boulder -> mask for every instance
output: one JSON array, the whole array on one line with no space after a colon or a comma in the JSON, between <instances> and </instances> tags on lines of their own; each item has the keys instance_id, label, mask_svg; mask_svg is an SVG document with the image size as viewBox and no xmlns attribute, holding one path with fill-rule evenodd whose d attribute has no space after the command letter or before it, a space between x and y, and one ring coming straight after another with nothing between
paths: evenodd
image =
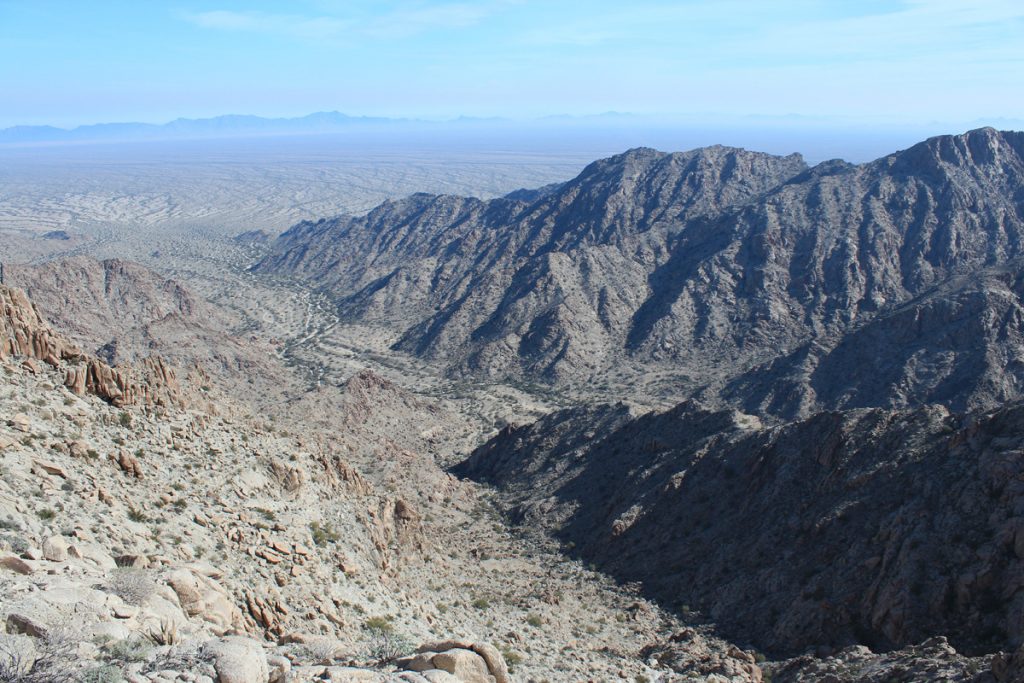
<instances>
[{"instance_id":1,"label":"boulder","mask_svg":"<svg viewBox=\"0 0 1024 683\"><path fill-rule=\"evenodd\" d=\"M462 683L458 678L444 670L436 669L431 669L420 674L430 683Z\"/></svg>"},{"instance_id":2,"label":"boulder","mask_svg":"<svg viewBox=\"0 0 1024 683\"><path fill-rule=\"evenodd\" d=\"M226 592L211 579L185 569L173 571L167 578L167 582L177 596L182 608L188 616L200 618L225 630L231 627L240 617L240 613L228 598Z\"/></svg>"},{"instance_id":3,"label":"boulder","mask_svg":"<svg viewBox=\"0 0 1024 683\"><path fill-rule=\"evenodd\" d=\"M18 431L25 432L30 432L30 419L25 413L17 413L9 421L10 426Z\"/></svg>"},{"instance_id":4,"label":"boulder","mask_svg":"<svg viewBox=\"0 0 1024 683\"><path fill-rule=\"evenodd\" d=\"M477 643L473 645L472 650L484 660L490 673L494 678L496 683L512 683L509 674L508 667L502 654L492 645L485 643Z\"/></svg>"},{"instance_id":5,"label":"boulder","mask_svg":"<svg viewBox=\"0 0 1024 683\"><path fill-rule=\"evenodd\" d=\"M88 456L90 449L89 444L82 439L69 441L66 444L68 452L72 457L79 458L85 458Z\"/></svg>"},{"instance_id":6,"label":"boulder","mask_svg":"<svg viewBox=\"0 0 1024 683\"><path fill-rule=\"evenodd\" d=\"M291 662L286 657L279 655L266 656L269 669L269 674L268 683L285 683L289 680L289 676L291 669Z\"/></svg>"},{"instance_id":7,"label":"boulder","mask_svg":"<svg viewBox=\"0 0 1024 683\"><path fill-rule=\"evenodd\" d=\"M465 683L493 683L494 681L483 658L471 650L458 648L448 650L435 655L431 660L435 668L448 672Z\"/></svg>"},{"instance_id":8,"label":"boulder","mask_svg":"<svg viewBox=\"0 0 1024 683\"><path fill-rule=\"evenodd\" d=\"M30 575L33 571L32 566L26 561L14 556L6 556L4 557L0 557L0 567L24 575Z\"/></svg>"},{"instance_id":9,"label":"boulder","mask_svg":"<svg viewBox=\"0 0 1024 683\"><path fill-rule=\"evenodd\" d=\"M103 569L114 569L117 565L113 558L101 546L91 543L77 541L75 544L69 545L67 551L69 557L89 561Z\"/></svg>"},{"instance_id":10,"label":"boulder","mask_svg":"<svg viewBox=\"0 0 1024 683\"><path fill-rule=\"evenodd\" d=\"M230 636L208 643L205 647L205 652L213 661L218 683L267 683L270 679L270 670L266 656L260 644L255 640L240 636Z\"/></svg>"},{"instance_id":11,"label":"boulder","mask_svg":"<svg viewBox=\"0 0 1024 683\"><path fill-rule=\"evenodd\" d=\"M65 562L68 558L69 543L61 536L52 536L43 541L42 547L42 551L44 559L54 562Z\"/></svg>"}]
</instances>

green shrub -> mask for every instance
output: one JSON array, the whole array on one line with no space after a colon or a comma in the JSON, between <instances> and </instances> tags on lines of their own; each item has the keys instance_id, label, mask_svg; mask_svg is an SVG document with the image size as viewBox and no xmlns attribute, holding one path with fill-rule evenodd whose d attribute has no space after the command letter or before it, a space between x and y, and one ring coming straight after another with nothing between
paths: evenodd
<instances>
[{"instance_id":1,"label":"green shrub","mask_svg":"<svg viewBox=\"0 0 1024 683\"><path fill-rule=\"evenodd\" d=\"M371 631L393 632L394 628L389 619L385 617L371 617L364 622L364 629Z\"/></svg>"},{"instance_id":2,"label":"green shrub","mask_svg":"<svg viewBox=\"0 0 1024 683\"><path fill-rule=\"evenodd\" d=\"M310 522L309 528L314 542L317 546L324 546L330 543L334 543L340 540L340 535L331 525L326 523L322 525L318 522Z\"/></svg>"},{"instance_id":3,"label":"green shrub","mask_svg":"<svg viewBox=\"0 0 1024 683\"><path fill-rule=\"evenodd\" d=\"M514 672L517 665L521 663L523 659L519 654L513 651L506 650L502 652L504 658L510 673Z\"/></svg>"}]
</instances>

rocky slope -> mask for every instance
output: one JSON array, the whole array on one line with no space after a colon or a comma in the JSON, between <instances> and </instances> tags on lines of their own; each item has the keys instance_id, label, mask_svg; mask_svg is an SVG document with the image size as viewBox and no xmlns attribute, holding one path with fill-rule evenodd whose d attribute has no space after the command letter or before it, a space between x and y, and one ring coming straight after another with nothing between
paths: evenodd
<instances>
[{"instance_id":1,"label":"rocky slope","mask_svg":"<svg viewBox=\"0 0 1024 683\"><path fill-rule=\"evenodd\" d=\"M459 419L371 373L361 373L333 394L328 386L286 420L254 415L223 398L214 413L206 401L169 402L156 410L150 405L121 404L65 385L65 371L81 352L43 322L22 292L5 287L0 367L0 554L0 617L7 633L0 637L0 674L20 680L205 681L260 683L284 680L451 681L498 683L508 664L525 680L627 679L721 674L734 681L761 680L754 657L702 630L664 665L644 654L679 629L678 621L645 599L562 557L547 542L516 537L501 522L483 489L452 477L436 464L447 434L462 434Z\"/></svg>"},{"instance_id":2,"label":"rocky slope","mask_svg":"<svg viewBox=\"0 0 1024 683\"><path fill-rule=\"evenodd\" d=\"M971 418L937 405L898 411L878 409L820 413L808 419L778 427L764 427L755 416L705 410L691 403L666 412L634 416L625 405L566 410L528 426L507 429L458 468L458 472L499 486L518 523L547 528L582 556L626 581L642 581L647 592L680 609L700 611L732 637L776 653L799 652L809 647L863 645L886 649L912 644L940 634L966 652L986 653L1024 643L1021 528L1024 405L1015 404Z\"/></svg>"},{"instance_id":3,"label":"rocky slope","mask_svg":"<svg viewBox=\"0 0 1024 683\"><path fill-rule=\"evenodd\" d=\"M643 148L590 165L577 179L537 194L522 193L489 201L446 196L415 195L405 200L383 204L365 216L300 224L280 237L271 254L256 267L259 272L302 276L336 294L346 315L403 327L399 348L487 376L533 374L554 377L604 369L626 343L632 318L650 294L648 281L688 223L745 203L806 169L799 156L782 158L734 149L717 147L670 155Z\"/></svg>"},{"instance_id":4,"label":"rocky slope","mask_svg":"<svg viewBox=\"0 0 1024 683\"><path fill-rule=\"evenodd\" d=\"M83 353L65 337L54 333L42 319L36 307L21 290L0 284L0 359L21 357L25 369L39 374L41 367L37 360L51 366L62 374L64 385L77 395L93 394L117 406L139 405L149 407L164 407L183 403L185 399L173 371L158 357L148 357L138 364L113 368L101 359Z\"/></svg>"},{"instance_id":5,"label":"rocky slope","mask_svg":"<svg viewBox=\"0 0 1024 683\"><path fill-rule=\"evenodd\" d=\"M193 388L228 406L237 403L250 403L261 406L282 404L282 396L298 383L288 375L280 359L280 344L244 331L241 317L227 308L211 304L182 283L133 262L116 259L97 260L85 255L45 262L39 265L5 264L1 270L6 284L25 290L43 318L66 334L77 346L113 365L146 365L151 357L159 357L175 368L180 376L191 376Z\"/></svg>"},{"instance_id":6,"label":"rocky slope","mask_svg":"<svg viewBox=\"0 0 1024 683\"><path fill-rule=\"evenodd\" d=\"M617 391L628 391L631 377L668 371L676 384L675 396L702 389L705 397L788 418L825 408L941 401L956 409L994 406L1019 395L1021 350L1015 285L1024 236L1024 134L982 129L958 136L938 137L871 163L856 166L836 161L807 169L801 161L715 147L672 156L640 149L590 165L577 179L534 197L488 201L420 195L383 205L367 215L300 224L281 236L257 271L300 277L334 294L347 318L400 327L399 348L482 377L540 377L570 383L615 381ZM871 361L878 372L853 373L866 342L885 337L898 343L882 345Z\"/></svg>"}]
</instances>

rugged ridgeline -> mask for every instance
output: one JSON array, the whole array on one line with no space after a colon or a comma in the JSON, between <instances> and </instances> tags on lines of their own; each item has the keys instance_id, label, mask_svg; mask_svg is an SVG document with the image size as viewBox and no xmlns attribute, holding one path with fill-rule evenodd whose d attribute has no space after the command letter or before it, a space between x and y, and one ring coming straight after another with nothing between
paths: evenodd
<instances>
[{"instance_id":1,"label":"rugged ridgeline","mask_svg":"<svg viewBox=\"0 0 1024 683\"><path fill-rule=\"evenodd\" d=\"M452 370L492 376L538 375L553 378L579 378L607 368L629 345L633 321L651 293L648 281L682 237L684 227L748 202L807 168L798 156L782 158L734 149L715 147L682 154L664 154L643 148L592 164L577 178L565 184L488 201L446 196L417 195L381 206L364 216L301 224L279 237L271 254L257 266L258 271L302 276L336 294L346 315L402 328L397 348L452 365Z\"/></svg>"},{"instance_id":2,"label":"rugged ridgeline","mask_svg":"<svg viewBox=\"0 0 1024 683\"><path fill-rule=\"evenodd\" d=\"M157 356L149 357L136 364L128 366L112 367L103 360L84 353L67 338L54 332L43 320L35 306L21 290L0 284L0 360L12 357L21 358L25 368L34 373L40 373L39 360L63 373L63 384L77 395L93 394L117 406L169 406L184 402L183 394L173 371Z\"/></svg>"},{"instance_id":3,"label":"rugged ridgeline","mask_svg":"<svg viewBox=\"0 0 1024 683\"><path fill-rule=\"evenodd\" d=\"M46 320L62 331L80 348L115 366L145 364L150 357L159 356L191 378L191 384L221 405L245 402L266 406L282 404L282 394L294 384L284 380L277 347L273 343L239 331L243 324L235 311L209 303L183 283L157 273L137 263L117 259L97 260L84 255L35 265L3 264L4 283L24 290ZM209 395L209 388L221 390Z\"/></svg>"},{"instance_id":4,"label":"rugged ridgeline","mask_svg":"<svg viewBox=\"0 0 1024 683\"><path fill-rule=\"evenodd\" d=\"M202 320L215 322L223 316L176 281L160 276L138 264L118 259L99 261L82 255L32 266L17 264L3 264L4 284L22 289L34 303L44 311L47 318L80 345L92 351L103 349L108 361L132 360L147 355L156 344L150 327L175 323L196 325Z\"/></svg>"},{"instance_id":5,"label":"rugged ridgeline","mask_svg":"<svg viewBox=\"0 0 1024 683\"><path fill-rule=\"evenodd\" d=\"M1024 643L1022 563L1024 556L1024 459L1024 405L1017 404L970 418L937 406L900 410L868 409L825 413L772 429L748 414L708 411L688 402L668 412L636 417L623 405L572 409L553 414L532 425L507 429L456 469L459 473L499 486L516 522L549 531L586 558L625 581L642 581L650 593L684 611L698 610L729 636L779 654L862 643L881 650L913 644L942 634L963 652L991 652Z\"/></svg>"},{"instance_id":6,"label":"rugged ridgeline","mask_svg":"<svg viewBox=\"0 0 1024 683\"><path fill-rule=\"evenodd\" d=\"M602 381L634 363L644 372L670 370L682 387L759 412L794 418L824 408L944 401L956 409L991 406L1020 395L1019 271L1024 221L1024 134L985 129L934 139L859 167L836 161L808 169L797 156L784 158L719 147L672 155L641 149L595 163L569 183L489 201L424 194L385 204L366 215L299 224L281 236L256 270L302 277L334 294L347 318L393 325L402 333L396 347L448 365L451 371L494 377L542 377L556 381Z\"/></svg>"}]
</instances>

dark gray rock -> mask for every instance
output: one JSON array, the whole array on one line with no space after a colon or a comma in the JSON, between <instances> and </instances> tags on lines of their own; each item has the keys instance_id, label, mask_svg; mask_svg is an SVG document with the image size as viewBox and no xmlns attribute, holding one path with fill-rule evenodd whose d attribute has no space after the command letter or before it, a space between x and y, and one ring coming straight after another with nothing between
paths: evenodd
<instances>
[{"instance_id":1,"label":"dark gray rock","mask_svg":"<svg viewBox=\"0 0 1024 683\"><path fill-rule=\"evenodd\" d=\"M715 622L725 636L777 654L798 653L809 647L863 644L885 650L944 634L965 653L992 652L1024 641L1024 484L1024 405L1016 404L974 418L953 413L937 405L905 410L874 409L824 413L779 427L765 427L755 418L731 411L709 411L689 402L667 412L635 416L624 406L578 408L555 413L530 426L507 429L456 469L457 473L497 485L515 522L554 534L586 559L625 581L641 581L648 593L684 611L697 610Z\"/></svg>"}]
</instances>

